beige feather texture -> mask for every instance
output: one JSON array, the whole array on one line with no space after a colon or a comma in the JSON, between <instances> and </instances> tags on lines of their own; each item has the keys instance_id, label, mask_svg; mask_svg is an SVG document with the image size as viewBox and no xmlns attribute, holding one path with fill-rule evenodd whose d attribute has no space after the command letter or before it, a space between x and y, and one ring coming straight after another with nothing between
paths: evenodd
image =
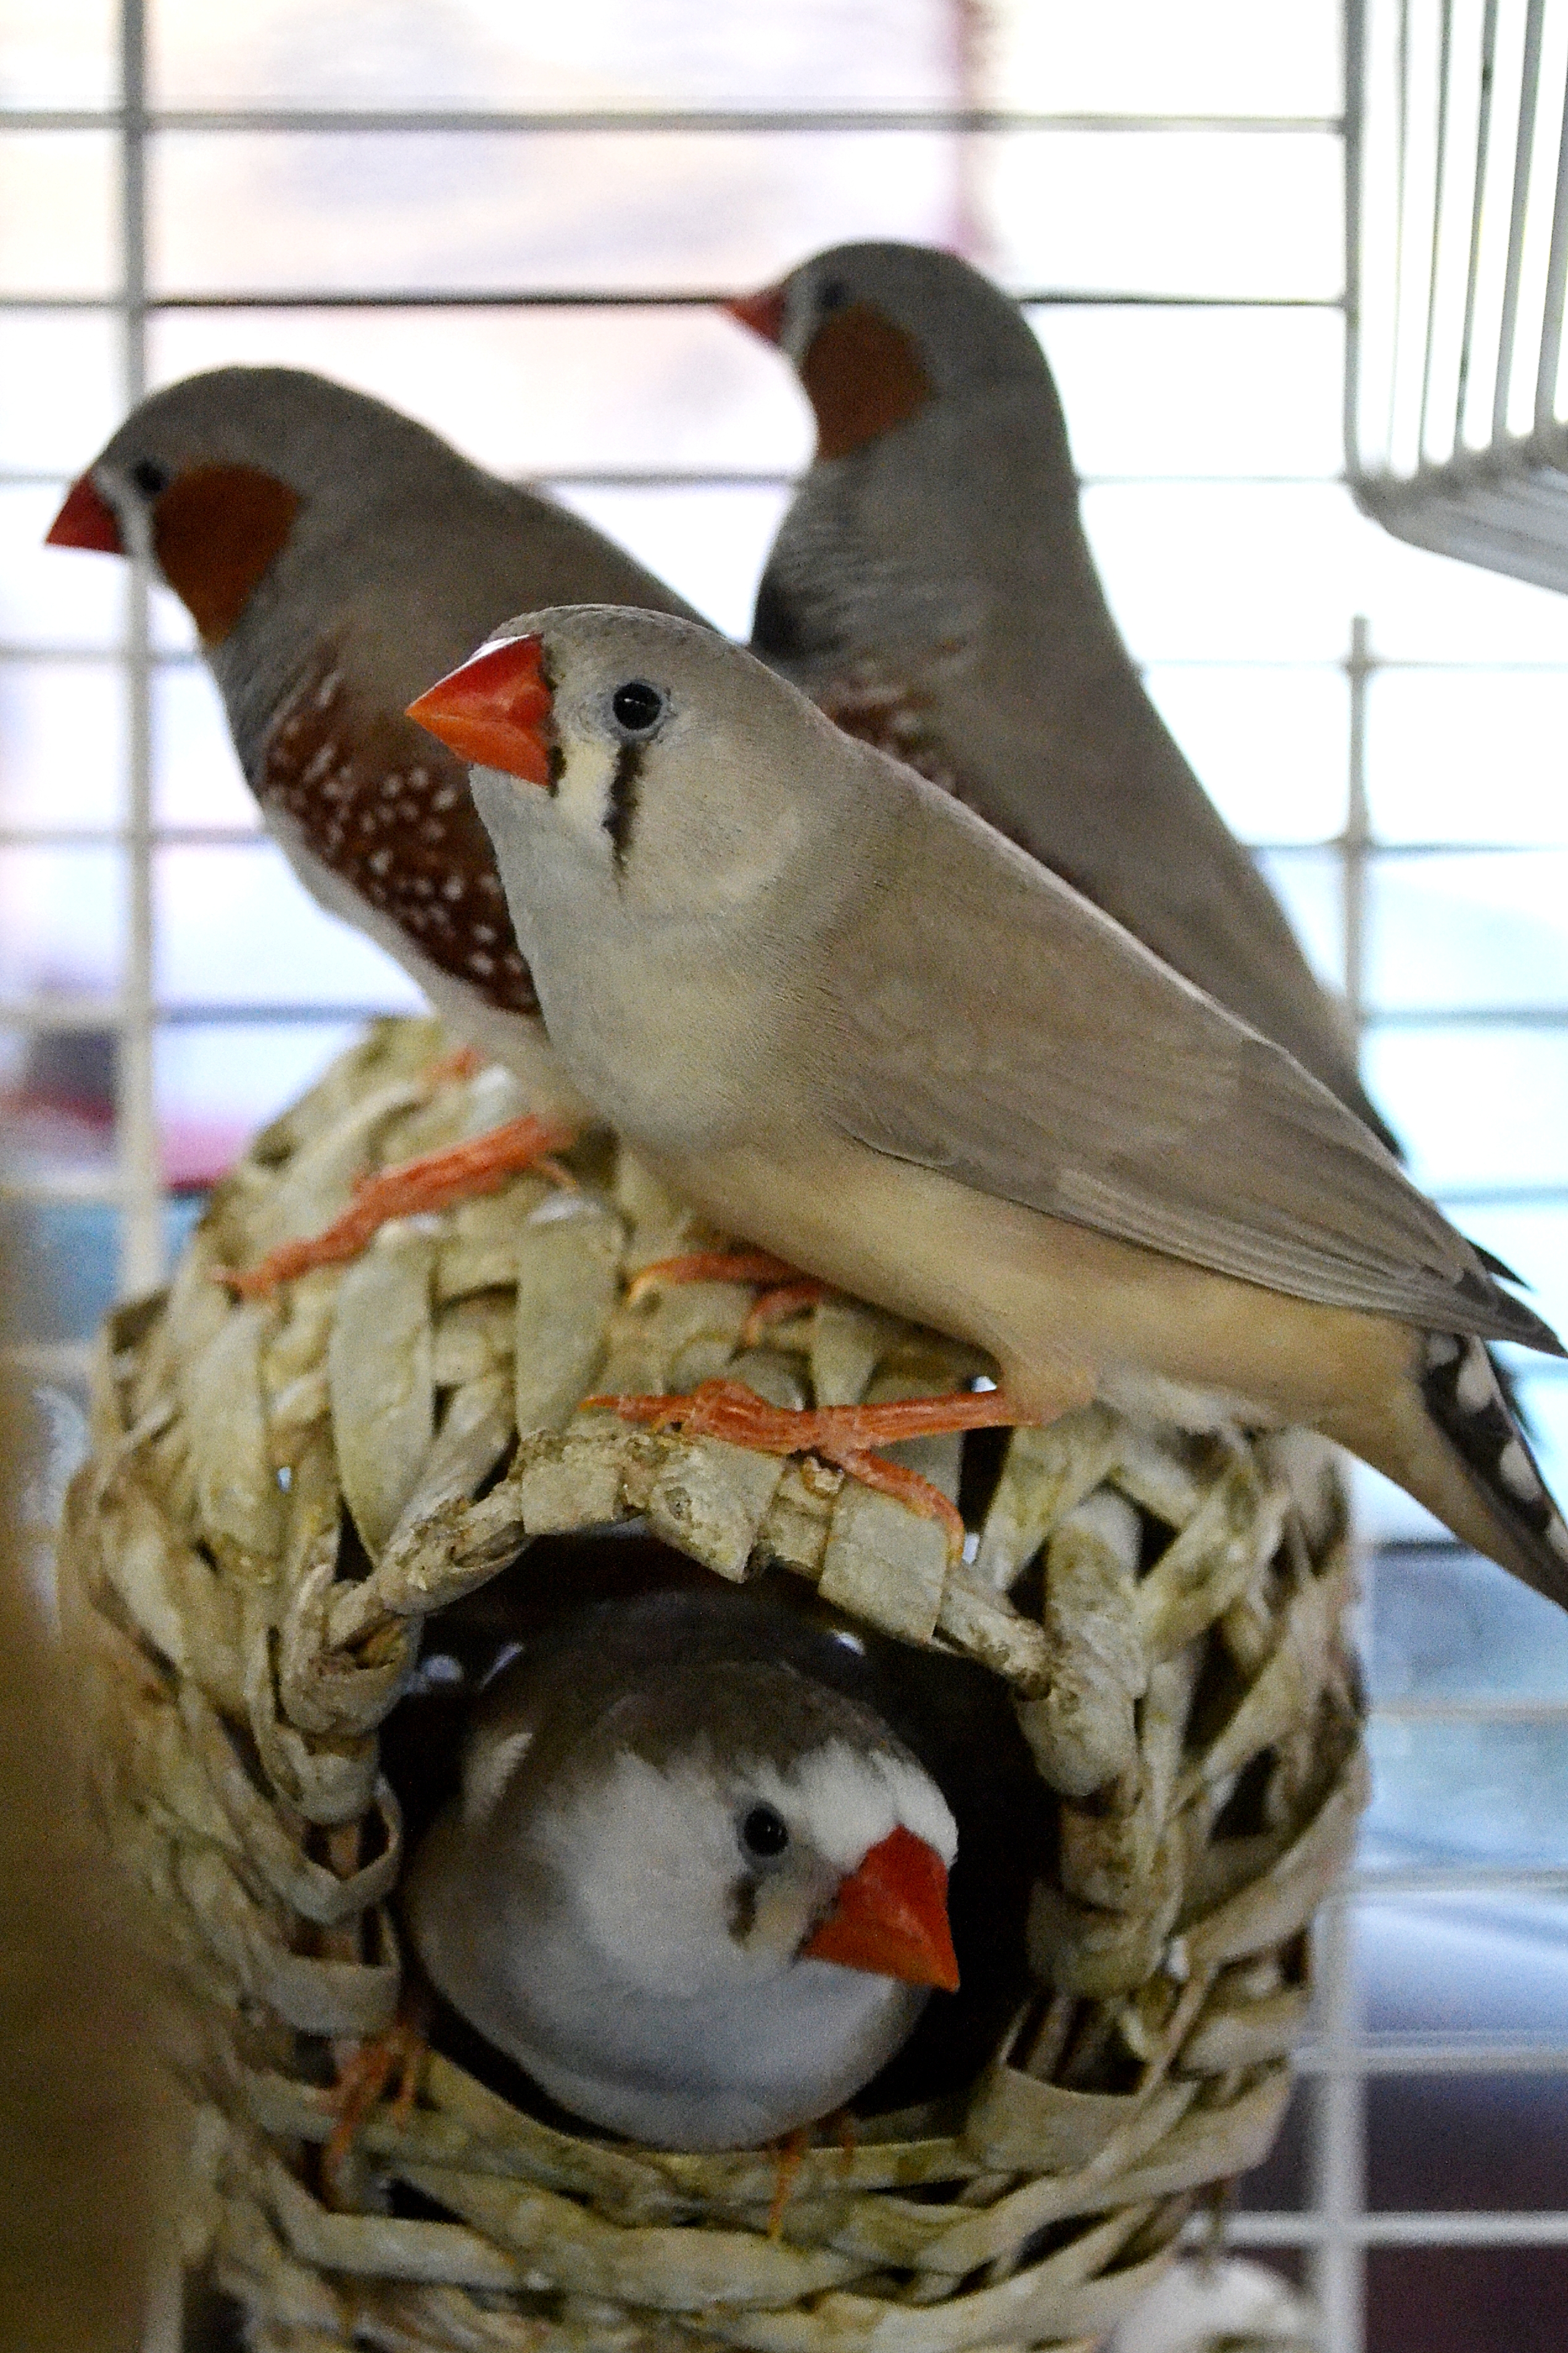
<instances>
[{"instance_id":1,"label":"beige feather texture","mask_svg":"<svg viewBox=\"0 0 1568 2353\"><path fill-rule=\"evenodd\" d=\"M1022 1410L1044 1417L1095 1395L1194 1416L1318 1427L1397 1479L1468 1541L1568 1603L1568 1539L1483 1355L1460 1340L1508 1339L1562 1354L1548 1326L1506 1291L1363 1124L1293 1060L1172 972L1099 909L937 786L838 730L755 659L676 618L577 608L505 624L552 684L553 783L537 786L538 744L519 744L520 776L477 768L472 777L558 1058L584 1095L722 1225L844 1289L984 1348ZM628 732L615 700L630 684L658 715Z\"/></svg>"},{"instance_id":2,"label":"beige feather texture","mask_svg":"<svg viewBox=\"0 0 1568 2353\"><path fill-rule=\"evenodd\" d=\"M1178 980L1098 911L921 778L866 779L888 809L874 863L820 944L816 965L835 1058L822 1076L836 1125L877 1149L924 1165L972 1187L1244 1279L1321 1302L1551 1345L1541 1320L1488 1280L1474 1250L1399 1171L1390 1155L1298 1065Z\"/></svg>"}]
</instances>

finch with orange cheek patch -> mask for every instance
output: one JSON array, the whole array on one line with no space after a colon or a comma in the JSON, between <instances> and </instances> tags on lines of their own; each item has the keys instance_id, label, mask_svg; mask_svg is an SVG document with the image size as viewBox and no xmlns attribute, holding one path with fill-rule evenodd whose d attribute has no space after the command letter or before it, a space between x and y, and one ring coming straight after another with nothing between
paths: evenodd
<instances>
[{"instance_id":1,"label":"finch with orange cheek patch","mask_svg":"<svg viewBox=\"0 0 1568 2353\"><path fill-rule=\"evenodd\" d=\"M1147 695L1108 609L1080 522L1079 489L1057 385L1019 306L965 262L931 248L881 243L838 247L800 266L779 285L726 306L795 364L817 421L816 456L783 522L757 594L752 649L811 695L842 727L914 765L1052 868L1218 1003L1292 1054L1397 1153L1400 1147L1362 1086L1344 1009L1318 982L1251 855L1227 830ZM1506 1265L1479 1250L1490 1271L1510 1278ZM1506 1373L1491 1367L1512 1409Z\"/></svg>"},{"instance_id":2,"label":"finch with orange cheek patch","mask_svg":"<svg viewBox=\"0 0 1568 2353\"><path fill-rule=\"evenodd\" d=\"M540 1149L560 1145L586 1110L549 1050L529 969L516 944L489 840L473 810L464 764L404 717L410 698L470 651L498 615L536 602L598 598L690 614L682 600L584 521L545 498L484 472L422 425L370 397L307 371L232 366L175 383L139 405L70 491L47 537L51 545L122 554L141 549L190 612L223 700L236 750L266 825L314 898L387 948L462 1037L517 1074L536 1121ZM529 1134L500 1132L511 1157L470 1147L456 1180L477 1188L528 1159ZM336 1248L289 1260L293 1271L363 1247L379 1212L371 1200ZM422 1207L420 1185L405 1182L387 1215Z\"/></svg>"},{"instance_id":3,"label":"finch with orange cheek patch","mask_svg":"<svg viewBox=\"0 0 1568 2353\"><path fill-rule=\"evenodd\" d=\"M792 362L816 414L818 448L777 534L756 599L752 650L811 695L840 725L913 765L1065 878L1221 1005L1286 1049L1392 1146L1394 1140L1360 1085L1347 1022L1314 976L1251 855L1227 830L1149 699L1110 616L1080 522L1078 484L1056 383L1019 306L961 259L927 248L869 242L837 248L803 263L778 286L726 306Z\"/></svg>"}]
</instances>

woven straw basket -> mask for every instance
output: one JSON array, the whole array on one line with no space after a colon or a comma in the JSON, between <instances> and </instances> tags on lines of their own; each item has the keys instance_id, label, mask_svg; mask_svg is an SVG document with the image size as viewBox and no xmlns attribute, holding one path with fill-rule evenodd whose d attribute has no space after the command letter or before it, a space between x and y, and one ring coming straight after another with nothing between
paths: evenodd
<instances>
[{"instance_id":1,"label":"woven straw basket","mask_svg":"<svg viewBox=\"0 0 1568 2353\"><path fill-rule=\"evenodd\" d=\"M183 2060L199 2103L187 2253L244 2305L264 2353L348 2348L672 2348L696 2340L780 2353L919 2353L1096 2343L1157 2276L1196 2197L1258 2162L1272 2140L1309 1993L1305 1928L1345 1860L1365 1790L1355 1675L1340 1634L1350 1583L1341 1494L1322 1449L1132 1425L1098 1406L990 1443L987 1496L964 1564L950 1569L942 1528L835 1470L573 1410L590 1391L677 1392L724 1369L780 1405L940 1392L983 1370L972 1352L837 1298L742 1343L750 1288L708 1282L624 1300L632 1271L713 1239L626 1154L601 1136L573 1155L574 1192L527 1175L495 1195L385 1228L358 1262L302 1276L266 1303L237 1304L213 1277L340 1211L358 1174L479 1132L524 1107L504 1074L444 1075L434 1022L384 1022L259 1138L216 1198L169 1291L111 1319L98 1366L93 1446L68 1509L61 1590L92 1733L99 1798L117 1844L152 1896L198 2021ZM333 2205L321 2192L334 2050L393 2020L403 1971L394 1909L405 1835L391 1742L464 1605L537 1537L601 1530L635 1514L662 1542L732 1581L773 1565L812 1581L833 1606L903 1641L969 1655L1011 1687L1060 1859L1028 1901L1029 1999L965 2095L860 2121L853 2147L814 2147L772 2238L777 2153L666 2154L592 2135L432 2050L412 2114L374 2113ZM961 1440L921 1440L919 1467L956 1493Z\"/></svg>"}]
</instances>

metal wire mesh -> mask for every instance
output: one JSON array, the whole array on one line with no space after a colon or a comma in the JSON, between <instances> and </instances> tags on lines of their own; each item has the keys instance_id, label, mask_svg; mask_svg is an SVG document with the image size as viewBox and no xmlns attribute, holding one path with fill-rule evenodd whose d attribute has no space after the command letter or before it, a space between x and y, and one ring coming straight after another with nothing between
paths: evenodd
<instances>
[{"instance_id":1,"label":"metal wire mesh","mask_svg":"<svg viewBox=\"0 0 1568 2353\"><path fill-rule=\"evenodd\" d=\"M1568 16L1546 0L1481 0L1413 10L1406 0L1356 0L1351 21L1355 220L1351 262L1356 276L1349 439L1352 485L1363 508L1400 537L1555 589L1568 588L1568 435L1562 370L1568 267Z\"/></svg>"},{"instance_id":2,"label":"metal wire mesh","mask_svg":"<svg viewBox=\"0 0 1568 2353\"><path fill-rule=\"evenodd\" d=\"M321 313L325 345L330 314L372 311L693 309L729 289L510 286L477 291L395 283L344 289L307 280L279 290L154 290L147 259L149 142L164 132L330 134L408 132L619 134L631 128L676 135L939 132L953 138L1049 129L1091 135L1349 132L1352 288L1366 238L1355 66L1363 42L1360 5L1349 9L1350 116L1035 113L973 105L881 110L619 108L548 113L472 110L149 107L145 0L118 0L118 102L100 108L16 108L0 114L0 140L16 132L99 132L113 135L121 220L115 284L108 294L19 292L0 298L0 314L76 311L113 318L120 336L119 392L129 407L149 383L149 322L158 314L228 309ZM1351 1945L1355 1909L1369 1891L1568 1893L1568 1871L1468 1865L1363 1874L1321 1923L1321 2016L1300 2065L1310 2089L1310 2200L1300 2211L1241 2212L1228 2225L1236 2244L1305 2250L1332 2353L1361 2353L1367 2250L1376 2247L1568 2244L1568 2211L1442 2213L1365 2209L1365 2092L1373 2076L1568 2069L1568 2044L1495 2035L1371 2036L1363 2027ZM117 991L110 1005L53 996L0 1005L0 1027L27 1034L112 1023L119 1048L113 1166L57 1170L5 1181L12 1198L105 1201L118 1210L121 1289L132 1293L156 1283L164 1269L167 1228L154 1089L154 1045L160 1031L184 1025L225 1025L237 1039L258 1020L313 1023L359 1018L361 1003L159 1002L154 859L161 849L217 847L240 838L232 828L159 824L153 802L153 681L194 658L156 648L149 580L135 565L128 568L118 661L129 713L124 786L117 822L57 837L75 848L96 846L117 859L125 913ZM1343 987L1358 1025L1373 1013L1367 963L1368 874L1378 845L1369 812L1366 774L1368 690L1387 670L1360 621L1342 659L1350 707L1346 819L1334 840ZM1430 289L1423 325L1400 329L1421 343L1417 485L1444 456L1436 419L1452 417L1449 460L1473 406L1478 296L1464 311L1458 346L1443 343ZM1037 283L1023 290L1028 301L1067 308L1343 309L1340 295L1296 290L1212 294ZM1568 1722L1568 1700L1489 1701L1385 1703L1379 1715L1388 1722ZM769 472L608 467L555 476L559 488L778 486ZM1354 485L1364 502L1383 448L1366 431L1371 380L1364 332L1360 375L1347 385ZM1556 397L1547 351L1561 325L1568 236L1553 231L1540 306L1540 385ZM1478 1019L1562 1029L1562 1008L1475 1008ZM16 1353L40 1372L71 1368L79 1350L24 1341ZM86 659L78 648L0 646L0 659L70 665ZM1457 106L1449 110L1433 185L1456 188ZM1485 120L1467 131L1476 188L1489 171ZM36 827L0 835L0 847L56 839ZM1443 5L1445 56L1466 18ZM1530 0L1524 37L1540 38L1544 0ZM1495 42L1499 0L1487 0L1480 38ZM1568 1198L1568 1187L1521 1188L1530 1202ZM1385 499L1376 512L1419 540L1406 509L1396 522ZM9 486L37 482L36 470L0 474Z\"/></svg>"}]
</instances>

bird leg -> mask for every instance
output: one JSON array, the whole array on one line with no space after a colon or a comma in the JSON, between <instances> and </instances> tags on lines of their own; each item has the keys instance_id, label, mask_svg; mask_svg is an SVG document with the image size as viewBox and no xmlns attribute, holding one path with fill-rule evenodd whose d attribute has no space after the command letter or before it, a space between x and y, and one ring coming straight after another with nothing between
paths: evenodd
<instances>
[{"instance_id":1,"label":"bird leg","mask_svg":"<svg viewBox=\"0 0 1568 2353\"><path fill-rule=\"evenodd\" d=\"M771 2241L782 2237L784 2217L798 2182L805 2157L814 2143L816 2127L805 2125L797 2126L777 2144L778 2166L768 2215L767 2234ZM823 2124L831 2126L839 2147L841 2168L847 2179L858 2145L858 2122L850 2108L840 2106Z\"/></svg>"},{"instance_id":2,"label":"bird leg","mask_svg":"<svg viewBox=\"0 0 1568 2353\"><path fill-rule=\"evenodd\" d=\"M847 2107L839 2107L830 2119L839 2147L841 2169L846 2179L850 2176L858 2146L858 2121L853 2111Z\"/></svg>"},{"instance_id":3,"label":"bird leg","mask_svg":"<svg viewBox=\"0 0 1568 2353\"><path fill-rule=\"evenodd\" d=\"M243 1300L266 1296L280 1283L318 1267L346 1262L360 1255L381 1226L395 1218L441 1209L459 1200L498 1190L512 1175L530 1169L568 1187L574 1181L551 1155L571 1145L577 1131L557 1119L530 1113L464 1142L437 1150L359 1180L348 1209L316 1235L279 1243L250 1270L217 1269L214 1276Z\"/></svg>"},{"instance_id":4,"label":"bird leg","mask_svg":"<svg viewBox=\"0 0 1568 2353\"><path fill-rule=\"evenodd\" d=\"M655 1261L640 1270L628 1286L626 1304L634 1305L650 1291L665 1286L703 1282L735 1282L762 1287L742 1327L742 1340L750 1346L767 1325L812 1304L828 1293L829 1286L816 1278L805 1277L786 1261L762 1250L713 1250L688 1254Z\"/></svg>"},{"instance_id":5,"label":"bird leg","mask_svg":"<svg viewBox=\"0 0 1568 2353\"><path fill-rule=\"evenodd\" d=\"M947 1496L918 1473L871 1451L879 1443L995 1426L1013 1426L1033 1418L1014 1406L998 1391L967 1392L868 1405L802 1409L776 1408L734 1380L709 1379L686 1397L595 1396L583 1400L583 1409L604 1409L654 1428L679 1426L693 1436L709 1436L772 1454L812 1453L945 1527L951 1558L961 1556L965 1533L962 1518Z\"/></svg>"},{"instance_id":6,"label":"bird leg","mask_svg":"<svg viewBox=\"0 0 1568 2353\"><path fill-rule=\"evenodd\" d=\"M795 2189L805 2156L812 2143L813 2127L807 2124L795 2127L777 2144L777 2165L773 2190L768 2211L767 2234L770 2241L778 2241L782 2236L784 2213Z\"/></svg>"},{"instance_id":7,"label":"bird leg","mask_svg":"<svg viewBox=\"0 0 1568 2353\"><path fill-rule=\"evenodd\" d=\"M818 1279L803 1277L791 1282L778 1283L760 1293L741 1326L741 1339L746 1346L752 1345L770 1324L786 1319L828 1296L830 1286Z\"/></svg>"},{"instance_id":8,"label":"bird leg","mask_svg":"<svg viewBox=\"0 0 1568 2353\"><path fill-rule=\"evenodd\" d=\"M473 1045L463 1044L439 1056L424 1071L424 1081L433 1089L440 1084L472 1080L485 1066L483 1058Z\"/></svg>"},{"instance_id":9,"label":"bird leg","mask_svg":"<svg viewBox=\"0 0 1568 2353\"><path fill-rule=\"evenodd\" d=\"M323 2175L329 2189L335 2184L357 2137L395 2073L399 2081L391 2113L395 2126L405 2126L412 2113L428 2046L424 2006L416 1998L405 1999L390 2026L378 2034L360 2042L340 2063L330 2103L335 2122L323 2156Z\"/></svg>"}]
</instances>

